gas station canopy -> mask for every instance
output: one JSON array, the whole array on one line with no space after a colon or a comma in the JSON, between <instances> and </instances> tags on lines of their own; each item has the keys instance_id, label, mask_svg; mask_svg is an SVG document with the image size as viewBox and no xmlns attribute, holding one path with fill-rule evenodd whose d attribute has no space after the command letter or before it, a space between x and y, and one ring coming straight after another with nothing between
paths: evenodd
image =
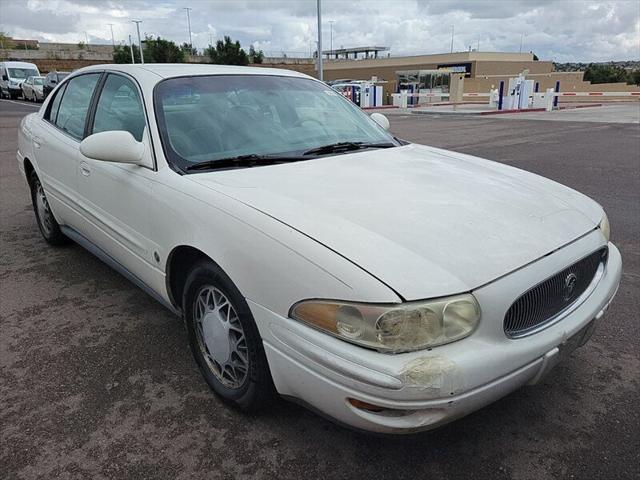
<instances>
[{"instance_id":1,"label":"gas station canopy","mask_svg":"<svg viewBox=\"0 0 640 480\"><path fill-rule=\"evenodd\" d=\"M357 59L359 54L365 54L364 58L378 58L378 52L389 51L390 47L372 46L366 46L364 47L343 48L331 50L323 50L323 56L327 58L332 58L337 59L341 57L347 59L352 55L352 58ZM373 55L369 56L371 52Z\"/></svg>"}]
</instances>

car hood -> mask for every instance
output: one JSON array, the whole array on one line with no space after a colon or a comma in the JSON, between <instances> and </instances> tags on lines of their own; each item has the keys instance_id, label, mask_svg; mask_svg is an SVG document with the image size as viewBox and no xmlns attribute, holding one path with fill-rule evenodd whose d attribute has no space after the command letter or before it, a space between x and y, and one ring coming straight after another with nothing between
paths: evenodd
<instances>
[{"instance_id":1,"label":"car hood","mask_svg":"<svg viewBox=\"0 0 640 480\"><path fill-rule=\"evenodd\" d=\"M577 239L596 227L602 216L602 210L598 204L581 194L547 179L512 167L462 154L419 145L412 144L401 147L366 151L280 165L211 172L188 176L194 181L232 197L292 227L343 256L381 280L406 300L411 300L442 296L472 290L531 262Z\"/></svg>"}]
</instances>

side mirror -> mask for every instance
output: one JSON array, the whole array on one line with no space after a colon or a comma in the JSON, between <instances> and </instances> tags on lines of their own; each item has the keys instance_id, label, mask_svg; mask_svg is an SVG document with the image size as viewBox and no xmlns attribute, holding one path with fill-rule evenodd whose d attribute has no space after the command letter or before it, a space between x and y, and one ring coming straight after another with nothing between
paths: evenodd
<instances>
[{"instance_id":1,"label":"side mirror","mask_svg":"<svg viewBox=\"0 0 640 480\"><path fill-rule=\"evenodd\" d=\"M4 81L8 81L8 78L6 74L3 74L2 76L2 80Z\"/></svg>"},{"instance_id":2,"label":"side mirror","mask_svg":"<svg viewBox=\"0 0 640 480\"><path fill-rule=\"evenodd\" d=\"M371 119L384 129L389 131L390 125L389 121L385 115L376 112L376 113L371 114Z\"/></svg>"},{"instance_id":3,"label":"side mirror","mask_svg":"<svg viewBox=\"0 0 640 480\"><path fill-rule=\"evenodd\" d=\"M80 152L85 156L92 159L111 162L134 164L143 164L143 156L145 151L145 147L143 143L137 141L128 131L106 131L93 134L84 139L80 145Z\"/></svg>"}]
</instances>

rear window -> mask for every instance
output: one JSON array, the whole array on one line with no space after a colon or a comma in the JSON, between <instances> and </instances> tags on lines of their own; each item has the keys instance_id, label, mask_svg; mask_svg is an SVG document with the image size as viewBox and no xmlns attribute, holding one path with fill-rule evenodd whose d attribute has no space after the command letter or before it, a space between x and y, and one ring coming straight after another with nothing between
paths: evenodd
<instances>
[{"instance_id":1,"label":"rear window","mask_svg":"<svg viewBox=\"0 0 640 480\"><path fill-rule=\"evenodd\" d=\"M9 76L14 79L26 79L31 76L38 76L38 71L34 69L24 68L8 68Z\"/></svg>"}]
</instances>

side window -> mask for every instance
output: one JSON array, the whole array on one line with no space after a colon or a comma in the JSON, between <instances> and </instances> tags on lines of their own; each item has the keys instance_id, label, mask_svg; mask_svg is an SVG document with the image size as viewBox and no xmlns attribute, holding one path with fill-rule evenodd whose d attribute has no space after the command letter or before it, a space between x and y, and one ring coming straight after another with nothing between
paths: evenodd
<instances>
[{"instance_id":1,"label":"side window","mask_svg":"<svg viewBox=\"0 0 640 480\"><path fill-rule=\"evenodd\" d=\"M56 120L59 108L60 103L63 95L66 88L66 85L56 92L55 96L51 102L47 113L45 118L50 122L54 124Z\"/></svg>"},{"instance_id":2,"label":"side window","mask_svg":"<svg viewBox=\"0 0 640 480\"><path fill-rule=\"evenodd\" d=\"M88 74L79 76L69 81L61 101L55 121L55 125L73 137L79 140L83 139L86 116L89 109L93 92L101 74Z\"/></svg>"},{"instance_id":3,"label":"side window","mask_svg":"<svg viewBox=\"0 0 640 480\"><path fill-rule=\"evenodd\" d=\"M117 130L128 131L137 141L141 141L145 126L145 116L138 90L132 81L121 75L110 74L105 82L97 105L92 133Z\"/></svg>"}]
</instances>

